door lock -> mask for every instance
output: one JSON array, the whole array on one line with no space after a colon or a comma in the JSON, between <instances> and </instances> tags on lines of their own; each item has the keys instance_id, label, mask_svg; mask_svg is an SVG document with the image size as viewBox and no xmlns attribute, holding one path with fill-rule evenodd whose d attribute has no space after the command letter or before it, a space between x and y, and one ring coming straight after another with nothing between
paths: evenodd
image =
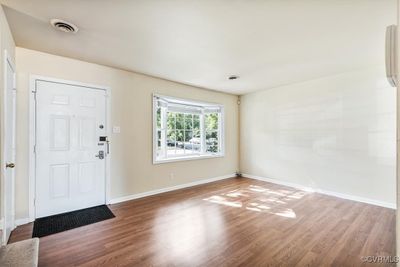
<instances>
[{"instance_id":1,"label":"door lock","mask_svg":"<svg viewBox=\"0 0 400 267\"><path fill-rule=\"evenodd\" d=\"M94 156L97 157L100 159L104 159L105 154L104 151L100 150L98 155Z\"/></svg>"},{"instance_id":2,"label":"door lock","mask_svg":"<svg viewBox=\"0 0 400 267\"><path fill-rule=\"evenodd\" d=\"M15 166L15 164L13 163L6 163L6 168L14 168Z\"/></svg>"}]
</instances>

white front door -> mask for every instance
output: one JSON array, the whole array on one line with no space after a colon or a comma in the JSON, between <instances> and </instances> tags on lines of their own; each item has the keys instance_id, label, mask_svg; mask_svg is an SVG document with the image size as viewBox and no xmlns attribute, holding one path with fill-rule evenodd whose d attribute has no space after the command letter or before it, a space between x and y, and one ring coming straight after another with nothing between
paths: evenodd
<instances>
[{"instance_id":1,"label":"white front door","mask_svg":"<svg viewBox=\"0 0 400 267\"><path fill-rule=\"evenodd\" d=\"M36 218L62 213L94 206L105 204L105 159L101 157L102 152L105 158L107 151L106 143L99 140L101 136L106 136L106 91L97 89L53 82L36 80L36 193L35 200Z\"/></svg>"},{"instance_id":2,"label":"white front door","mask_svg":"<svg viewBox=\"0 0 400 267\"><path fill-rule=\"evenodd\" d=\"M4 145L4 160L5 164L4 169L3 195L4 219L4 228L3 243L7 243L12 230L14 229L14 219L15 215L14 206L14 185L15 171L14 166L16 153L15 140L15 126L16 104L16 98L15 75L14 68L5 52L5 64L4 68L5 74L5 86L4 109L5 120L4 123L5 128Z\"/></svg>"}]
</instances>

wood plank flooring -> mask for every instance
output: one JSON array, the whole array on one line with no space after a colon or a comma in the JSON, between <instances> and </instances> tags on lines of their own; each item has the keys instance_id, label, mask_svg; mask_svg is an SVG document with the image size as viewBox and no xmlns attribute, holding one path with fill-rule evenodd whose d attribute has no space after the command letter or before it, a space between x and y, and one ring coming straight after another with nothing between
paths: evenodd
<instances>
[{"instance_id":1,"label":"wood plank flooring","mask_svg":"<svg viewBox=\"0 0 400 267\"><path fill-rule=\"evenodd\" d=\"M245 178L234 178L122 203L109 206L116 218L46 237L40 239L39 266L359 266L365 264L360 258L366 256L395 256L395 211L390 209L299 190L287 187ZM33 224L18 227L12 234L10 242L30 238ZM396 266L387 263L378 266Z\"/></svg>"}]
</instances>

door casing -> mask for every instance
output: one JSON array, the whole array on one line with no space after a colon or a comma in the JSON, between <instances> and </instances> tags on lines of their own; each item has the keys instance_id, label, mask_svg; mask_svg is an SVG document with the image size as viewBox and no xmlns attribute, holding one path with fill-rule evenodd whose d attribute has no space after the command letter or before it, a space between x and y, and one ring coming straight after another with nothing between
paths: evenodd
<instances>
[{"instance_id":1,"label":"door casing","mask_svg":"<svg viewBox=\"0 0 400 267\"><path fill-rule=\"evenodd\" d=\"M30 75L30 79L29 114L29 219L23 221L24 223L33 222L36 217L35 211L36 179L36 158L35 154L36 138L36 82L39 81L43 81L78 86L96 90L104 90L106 93L106 121L105 126L107 135L111 142L111 88L106 86L102 86L85 83L42 76L36 75ZM105 158L105 196L106 204L110 204L110 182L112 149L112 145L110 148L110 152Z\"/></svg>"},{"instance_id":2,"label":"door casing","mask_svg":"<svg viewBox=\"0 0 400 267\"><path fill-rule=\"evenodd\" d=\"M4 84L3 101L3 112L2 121L5 122L8 116L9 106L12 102L13 132L12 142L13 150L12 155L14 162L16 157L15 143L16 139L16 126L15 128L16 120L16 70L15 65L12 60L7 50L4 50L3 71ZM6 218L7 201L6 192L4 191L6 182L5 180L6 176L6 169L5 167L7 155L6 156L5 133L7 125L3 125L2 134L2 147L1 172L1 177L2 213L3 211L2 217L3 219L1 223L2 225L2 234L1 243L3 244L7 243L5 230L7 217ZM11 214L7 215L12 217L11 218L12 231L15 227L15 169L12 174L11 182L12 191L7 193L11 193L11 199L13 199L11 206ZM7 75L7 65L9 65L13 71L13 98L11 101L7 97L8 82Z\"/></svg>"}]
</instances>

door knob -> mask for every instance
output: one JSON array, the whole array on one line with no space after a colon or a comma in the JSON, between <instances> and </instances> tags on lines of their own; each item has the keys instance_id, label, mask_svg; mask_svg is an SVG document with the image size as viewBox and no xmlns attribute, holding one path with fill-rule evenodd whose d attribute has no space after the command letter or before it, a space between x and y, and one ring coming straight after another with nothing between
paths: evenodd
<instances>
[{"instance_id":1,"label":"door knob","mask_svg":"<svg viewBox=\"0 0 400 267\"><path fill-rule=\"evenodd\" d=\"M6 166L6 168L14 168L15 166L15 164L13 163L7 163Z\"/></svg>"}]
</instances>

